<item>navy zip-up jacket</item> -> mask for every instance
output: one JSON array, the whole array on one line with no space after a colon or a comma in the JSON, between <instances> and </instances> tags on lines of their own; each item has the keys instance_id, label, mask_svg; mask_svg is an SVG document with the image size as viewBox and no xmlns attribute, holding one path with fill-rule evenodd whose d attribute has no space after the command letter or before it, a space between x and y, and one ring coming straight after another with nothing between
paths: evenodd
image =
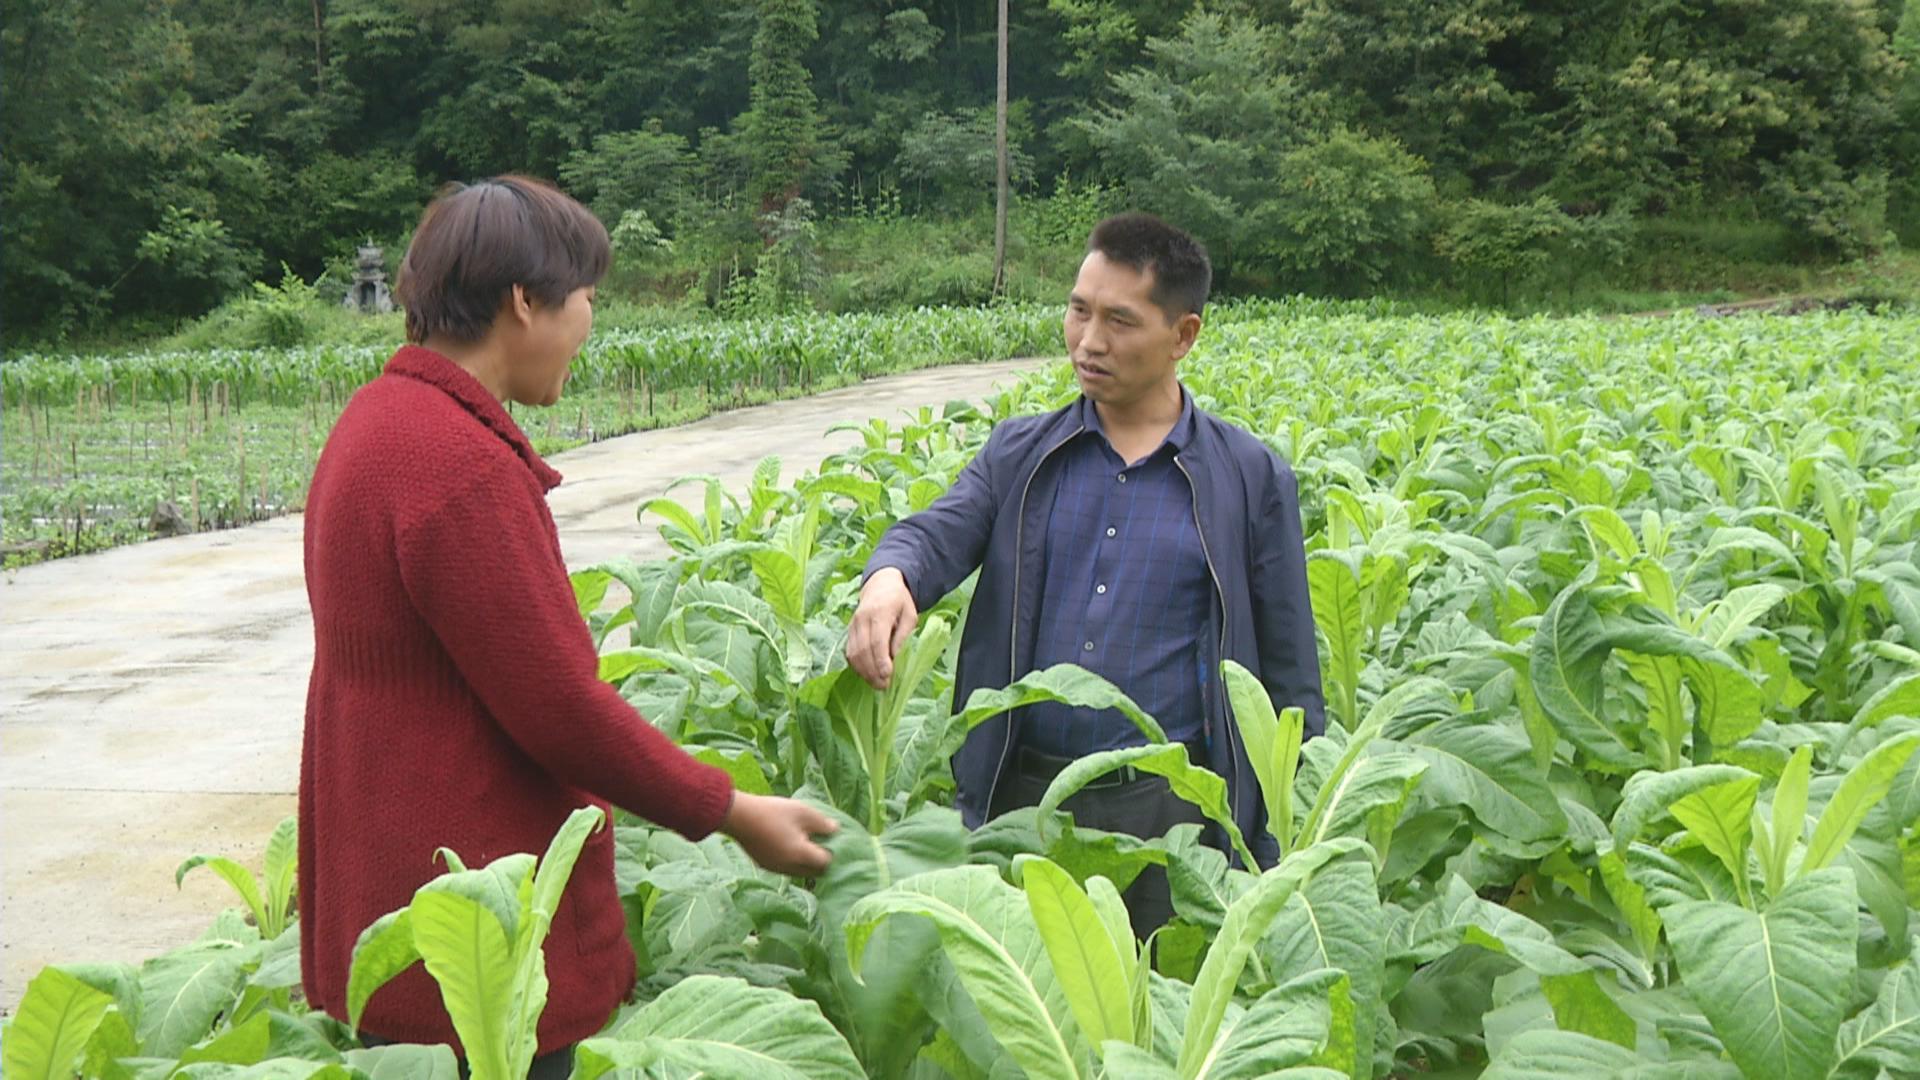
<instances>
[{"instance_id":1,"label":"navy zip-up jacket","mask_svg":"<svg viewBox=\"0 0 1920 1080\"><path fill-rule=\"evenodd\" d=\"M1049 508L1060 471L1057 450L1084 429L1084 398L1048 414L1004 420L943 496L925 510L896 523L881 540L866 566L867 575L885 567L899 568L919 610L926 610L978 568L980 573L962 636L953 702L961 707L975 689L1004 687L1032 669ZM1295 475L1286 462L1252 435L1196 408L1192 440L1173 460L1192 488L1194 515L1216 590L1210 629L1218 657L1239 662L1258 677L1277 708L1302 707L1308 738L1324 732L1324 709ZM1207 680L1204 703L1211 769L1227 779L1233 816L1259 861L1270 862L1278 855L1265 828L1265 805L1218 678ZM977 726L953 760L959 810L970 829L982 825L1014 744L1013 719L1003 716Z\"/></svg>"}]
</instances>

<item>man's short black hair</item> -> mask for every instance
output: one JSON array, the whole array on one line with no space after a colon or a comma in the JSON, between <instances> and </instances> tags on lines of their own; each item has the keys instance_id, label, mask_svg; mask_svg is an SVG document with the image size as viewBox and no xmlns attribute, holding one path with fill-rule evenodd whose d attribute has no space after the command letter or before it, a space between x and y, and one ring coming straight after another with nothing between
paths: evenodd
<instances>
[{"instance_id":1,"label":"man's short black hair","mask_svg":"<svg viewBox=\"0 0 1920 1080\"><path fill-rule=\"evenodd\" d=\"M1097 251L1107 259L1153 275L1152 300L1172 322L1189 313L1200 315L1208 298L1211 282L1211 264L1204 246L1188 233L1144 212L1128 212L1106 218L1093 228L1088 241L1088 253Z\"/></svg>"}]
</instances>

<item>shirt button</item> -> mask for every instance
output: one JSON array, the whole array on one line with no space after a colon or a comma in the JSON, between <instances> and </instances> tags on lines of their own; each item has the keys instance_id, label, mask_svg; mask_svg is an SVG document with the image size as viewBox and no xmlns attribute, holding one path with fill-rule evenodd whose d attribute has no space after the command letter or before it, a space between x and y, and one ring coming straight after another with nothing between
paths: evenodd
<instances>
[{"instance_id":1,"label":"shirt button","mask_svg":"<svg viewBox=\"0 0 1920 1080\"><path fill-rule=\"evenodd\" d=\"M1083 651L1090 652L1094 650L1095 646L1092 641L1086 641L1083 646Z\"/></svg>"},{"instance_id":2,"label":"shirt button","mask_svg":"<svg viewBox=\"0 0 1920 1080\"><path fill-rule=\"evenodd\" d=\"M1124 472L1118 475L1118 482L1123 484L1127 482L1127 476Z\"/></svg>"},{"instance_id":3,"label":"shirt button","mask_svg":"<svg viewBox=\"0 0 1920 1080\"><path fill-rule=\"evenodd\" d=\"M1107 591L1107 586L1104 584L1098 584L1095 591L1099 594L1105 594Z\"/></svg>"},{"instance_id":4,"label":"shirt button","mask_svg":"<svg viewBox=\"0 0 1920 1080\"><path fill-rule=\"evenodd\" d=\"M1116 529L1112 527L1106 529L1106 537L1112 537L1116 536Z\"/></svg>"}]
</instances>

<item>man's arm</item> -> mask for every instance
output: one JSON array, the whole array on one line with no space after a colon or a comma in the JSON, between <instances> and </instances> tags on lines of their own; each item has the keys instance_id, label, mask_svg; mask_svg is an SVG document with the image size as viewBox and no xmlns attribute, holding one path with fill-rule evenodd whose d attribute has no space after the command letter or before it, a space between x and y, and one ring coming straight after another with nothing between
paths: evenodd
<instances>
[{"instance_id":1,"label":"man's arm","mask_svg":"<svg viewBox=\"0 0 1920 1080\"><path fill-rule=\"evenodd\" d=\"M886 567L900 570L916 606L923 609L936 603L981 565L997 508L992 481L991 462L995 450L993 435L986 444L962 470L949 489L926 508L892 525L876 547L865 568L867 579Z\"/></svg>"},{"instance_id":2,"label":"man's arm","mask_svg":"<svg viewBox=\"0 0 1920 1080\"><path fill-rule=\"evenodd\" d=\"M1254 535L1260 539L1251 557L1252 573L1251 588L1261 679L1277 710L1296 705L1305 711L1305 736L1315 737L1325 731L1325 709L1307 575L1296 475L1286 463L1277 459Z\"/></svg>"}]
</instances>

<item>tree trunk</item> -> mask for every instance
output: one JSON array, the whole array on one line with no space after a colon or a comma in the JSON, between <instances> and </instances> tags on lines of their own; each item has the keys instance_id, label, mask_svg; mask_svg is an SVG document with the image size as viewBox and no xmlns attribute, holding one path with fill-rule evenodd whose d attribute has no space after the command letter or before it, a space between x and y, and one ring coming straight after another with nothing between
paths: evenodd
<instances>
[{"instance_id":1,"label":"tree trunk","mask_svg":"<svg viewBox=\"0 0 1920 1080\"><path fill-rule=\"evenodd\" d=\"M1009 190L1009 162L1007 128L1008 112L1008 0L998 0L998 46L996 108L996 144L997 178L994 257L992 293L996 298L1006 293L1006 256Z\"/></svg>"},{"instance_id":2,"label":"tree trunk","mask_svg":"<svg viewBox=\"0 0 1920 1080\"><path fill-rule=\"evenodd\" d=\"M316 70L315 93L322 92L326 63L325 26L325 0L312 0L315 31L315 50Z\"/></svg>"}]
</instances>

